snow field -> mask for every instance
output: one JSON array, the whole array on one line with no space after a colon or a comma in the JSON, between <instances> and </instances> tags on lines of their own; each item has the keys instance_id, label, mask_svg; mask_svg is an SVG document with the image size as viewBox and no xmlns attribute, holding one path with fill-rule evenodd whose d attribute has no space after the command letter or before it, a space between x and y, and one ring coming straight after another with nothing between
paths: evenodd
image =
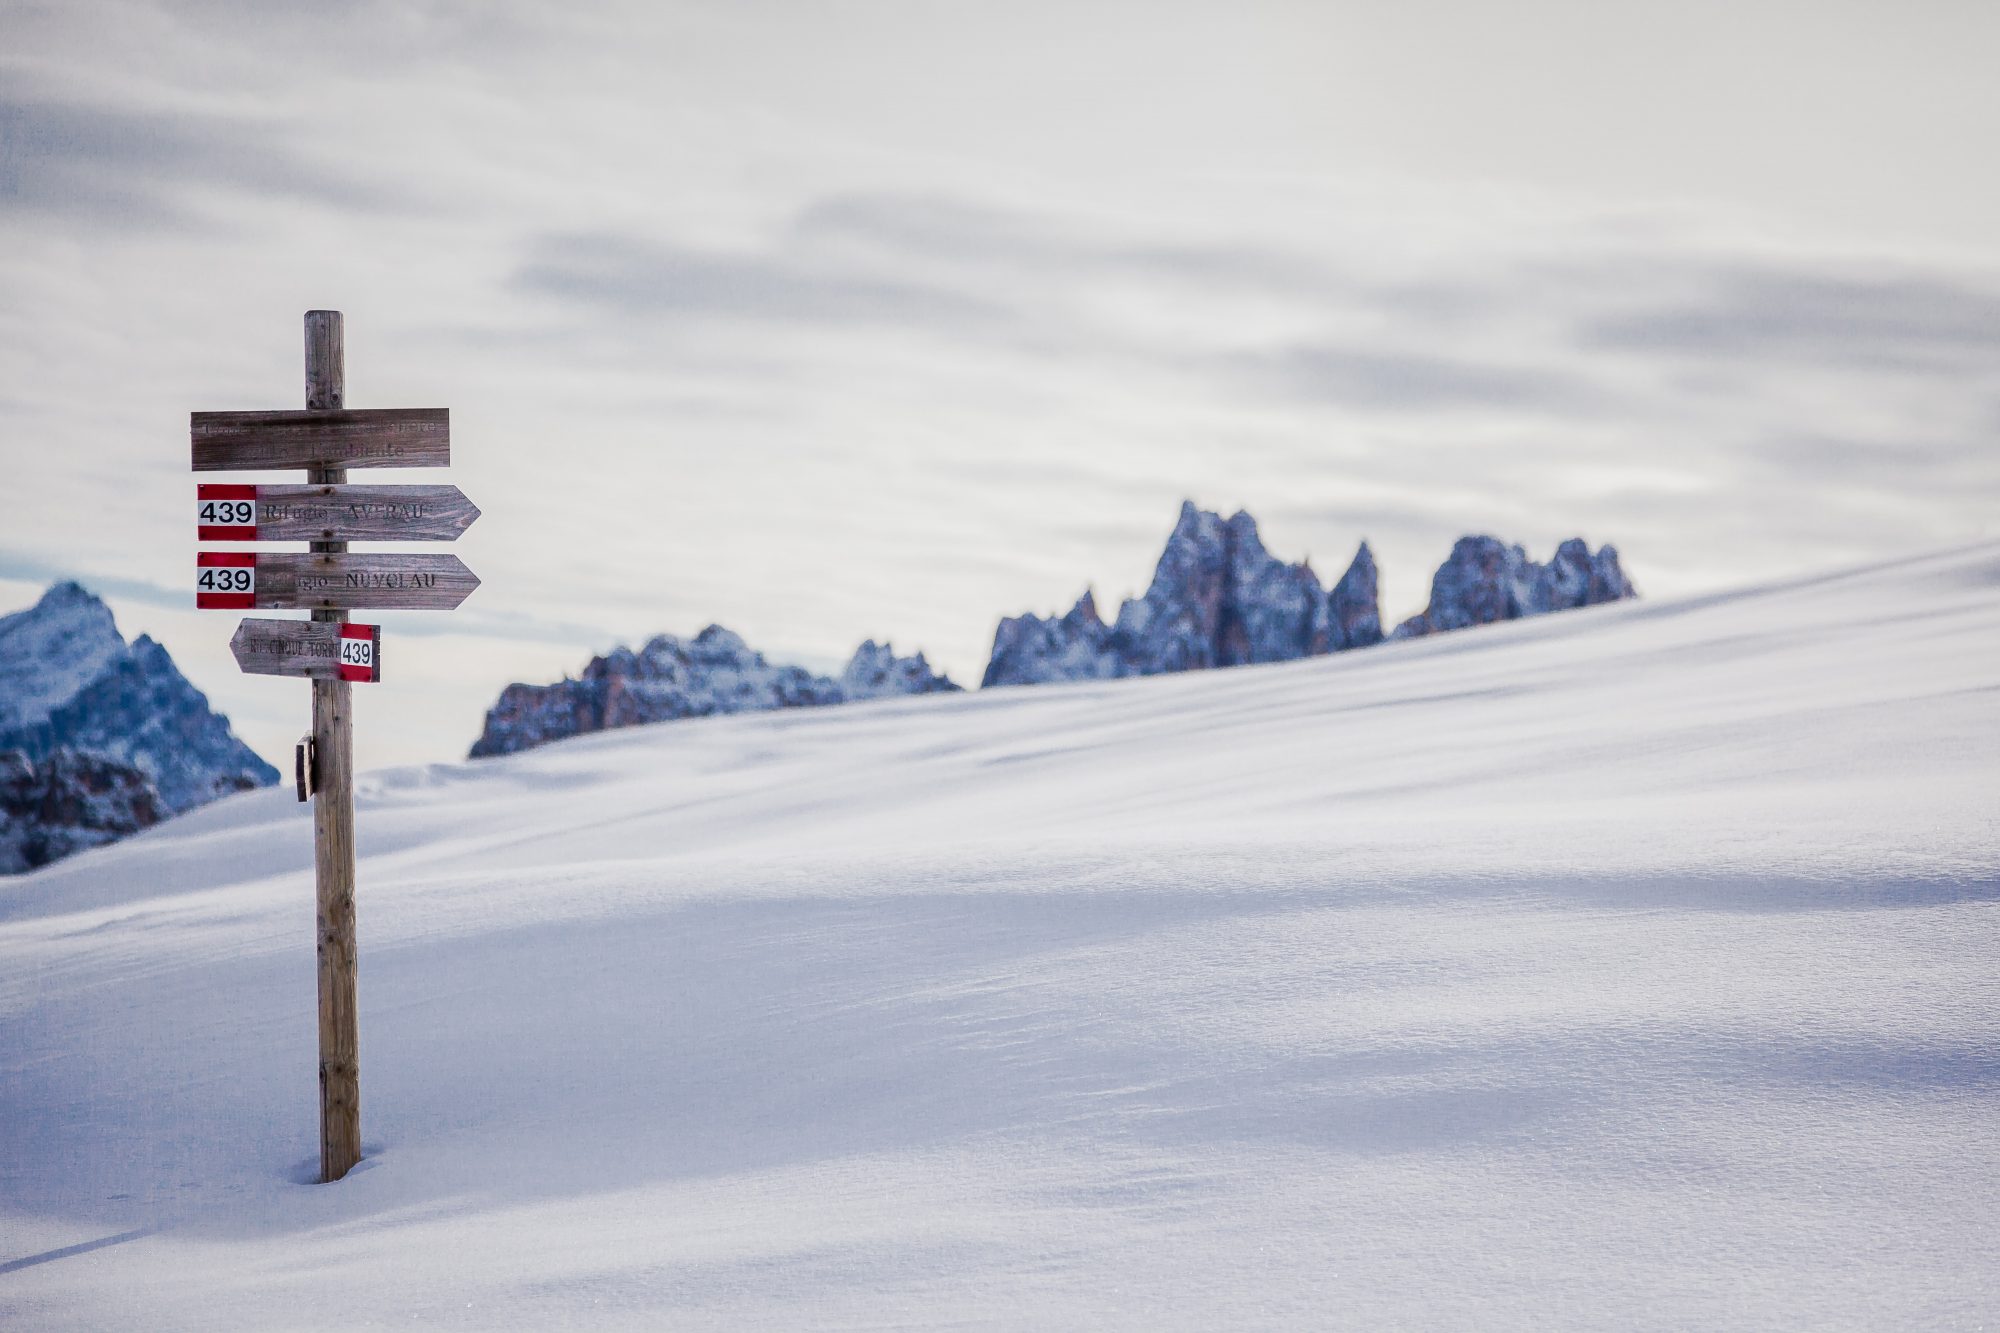
<instances>
[{"instance_id":1,"label":"snow field","mask_svg":"<svg viewBox=\"0 0 2000 1333\"><path fill-rule=\"evenodd\" d=\"M285 791L250 793L0 887L0 1324L35 1327L1980 1327L2000 1302L2000 728L2000 545L1693 601L1621 604L1276 667L717 719L600 735L505 759L365 774L359 804L364 1164L337 1186L317 1187L310 821Z\"/></svg>"}]
</instances>

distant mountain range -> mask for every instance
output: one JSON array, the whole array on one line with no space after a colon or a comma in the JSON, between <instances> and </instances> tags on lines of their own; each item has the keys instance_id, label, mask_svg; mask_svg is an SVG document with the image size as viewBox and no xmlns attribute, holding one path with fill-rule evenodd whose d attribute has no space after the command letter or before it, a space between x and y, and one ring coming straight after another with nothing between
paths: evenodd
<instances>
[{"instance_id":1,"label":"distant mountain range","mask_svg":"<svg viewBox=\"0 0 2000 1333\"><path fill-rule=\"evenodd\" d=\"M1461 538L1433 577L1431 599L1425 611L1399 624L1391 638L1403 639L1635 597L1637 591L1622 570L1616 549L1606 544L1593 555L1581 538L1563 541L1547 565L1532 562L1519 545L1508 546L1487 535Z\"/></svg>"},{"instance_id":2,"label":"distant mountain range","mask_svg":"<svg viewBox=\"0 0 2000 1333\"><path fill-rule=\"evenodd\" d=\"M1465 536L1436 571L1427 608L1384 635L1375 559L1364 541L1338 580L1324 589L1308 563L1289 564L1269 554L1249 513L1221 516L1184 503L1144 596L1126 601L1106 624L1088 590L1064 615L1019 615L1000 621L982 687L1140 676L1304 658L1636 596L1614 549L1565 540L1545 565L1491 536ZM152 638L125 643L104 603L73 582L54 585L33 608L0 618L0 873L17 873L143 828L231 792L275 784L279 773L243 744ZM589 732L677 719L961 690L919 653L899 657L890 645L864 641L838 677L769 662L731 631L713 624L691 639L665 635L591 659L578 677L546 685L510 684L488 714L471 756L503 755Z\"/></svg>"},{"instance_id":3,"label":"distant mountain range","mask_svg":"<svg viewBox=\"0 0 2000 1333\"><path fill-rule=\"evenodd\" d=\"M663 633L636 651L623 646L589 661L580 677L548 685L509 684L487 716L483 732L469 753L474 758L515 752L569 736L613 728L693 717L797 707L822 706L890 695L958 691L961 687L931 669L922 654L898 658L890 646L864 641L838 678L814 675L802 667L770 664L733 632L713 624L689 641Z\"/></svg>"},{"instance_id":4,"label":"distant mountain range","mask_svg":"<svg viewBox=\"0 0 2000 1333\"><path fill-rule=\"evenodd\" d=\"M1254 518L1242 511L1227 520L1185 502L1144 597L1127 600L1109 626L1101 619L1089 591L1062 617L1026 615L1001 620L982 686L1145 675L1286 660L1370 645L1382 640L1375 562L1365 541L1331 591L1323 590L1308 563L1286 564L1264 550Z\"/></svg>"},{"instance_id":5,"label":"distant mountain range","mask_svg":"<svg viewBox=\"0 0 2000 1333\"><path fill-rule=\"evenodd\" d=\"M1089 591L1062 616L1021 615L1000 621L982 687L1147 675L1289 660L1371 646L1384 641L1375 559L1365 541L1333 586L1324 589L1308 563L1288 564L1268 554L1248 512L1225 518L1184 502L1145 596L1125 601L1113 623L1105 624ZM816 676L797 666L773 666L727 629L711 625L690 642L662 634L636 652L625 647L591 660L580 677L545 686L510 684L490 712L472 757L511 753L564 737L622 726L713 714L835 704L865 698L960 689L930 668L922 654L899 659L887 645L864 643L839 679ZM1429 605L1385 637L1404 639L1632 597L1637 593L1608 544L1593 554L1581 539L1564 541L1546 565L1490 535L1460 539L1433 577Z\"/></svg>"},{"instance_id":6,"label":"distant mountain range","mask_svg":"<svg viewBox=\"0 0 2000 1333\"><path fill-rule=\"evenodd\" d=\"M146 635L127 645L103 602L73 582L54 585L34 607L0 618L0 873L17 873L127 834L235 791L275 784L279 773L235 737L227 722L181 674L164 648Z\"/></svg>"}]
</instances>

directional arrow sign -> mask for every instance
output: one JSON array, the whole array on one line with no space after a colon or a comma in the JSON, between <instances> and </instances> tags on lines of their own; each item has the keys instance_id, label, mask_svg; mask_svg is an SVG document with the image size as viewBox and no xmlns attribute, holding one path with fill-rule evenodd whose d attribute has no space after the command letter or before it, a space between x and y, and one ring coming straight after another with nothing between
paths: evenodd
<instances>
[{"instance_id":1,"label":"directional arrow sign","mask_svg":"<svg viewBox=\"0 0 2000 1333\"><path fill-rule=\"evenodd\" d=\"M245 618L229 645L240 667L245 673L371 682L380 680L380 627L349 622L301 621Z\"/></svg>"},{"instance_id":2,"label":"directional arrow sign","mask_svg":"<svg viewBox=\"0 0 2000 1333\"><path fill-rule=\"evenodd\" d=\"M198 539L205 541L455 540L481 513L455 486L202 484L197 487Z\"/></svg>"},{"instance_id":3,"label":"directional arrow sign","mask_svg":"<svg viewBox=\"0 0 2000 1333\"><path fill-rule=\"evenodd\" d=\"M309 468L400 467L448 466L450 462L448 409L411 409L203 412L191 413L192 464L195 471Z\"/></svg>"},{"instance_id":4,"label":"directional arrow sign","mask_svg":"<svg viewBox=\"0 0 2000 1333\"><path fill-rule=\"evenodd\" d=\"M204 609L234 608L340 610L365 608L453 610L480 585L477 578L456 556L411 554L290 553L272 554L203 551L197 554L196 605Z\"/></svg>"}]
</instances>

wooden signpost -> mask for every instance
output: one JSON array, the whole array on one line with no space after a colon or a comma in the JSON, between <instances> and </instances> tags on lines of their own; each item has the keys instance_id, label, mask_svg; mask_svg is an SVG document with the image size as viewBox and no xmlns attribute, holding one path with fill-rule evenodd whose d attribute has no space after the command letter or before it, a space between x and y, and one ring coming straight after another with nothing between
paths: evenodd
<instances>
[{"instance_id":1,"label":"wooden signpost","mask_svg":"<svg viewBox=\"0 0 2000 1333\"><path fill-rule=\"evenodd\" d=\"M309 311L305 316L306 410L191 413L192 464L195 472L304 468L306 485L203 484L197 487L197 536L200 541L308 541L309 552L201 551L196 558L196 606L308 610L310 620L243 619L230 647L245 673L304 677L312 680L312 730L297 754L300 800L313 799L317 896L322 1181L339 1180L360 1158L352 761L351 683L381 680L380 629L344 620L351 609L455 609L478 585L478 580L454 555L348 554L350 540L453 541L480 513L454 486L349 486L348 467L443 467L451 461L446 409L345 410L344 341L340 311Z\"/></svg>"},{"instance_id":2,"label":"wooden signpost","mask_svg":"<svg viewBox=\"0 0 2000 1333\"><path fill-rule=\"evenodd\" d=\"M300 610L401 609L455 609L480 583L456 555L276 553L204 551L197 554L196 605L203 609L251 608Z\"/></svg>"},{"instance_id":3,"label":"wooden signpost","mask_svg":"<svg viewBox=\"0 0 2000 1333\"><path fill-rule=\"evenodd\" d=\"M205 541L298 541L331 540L342 534L348 540L453 541L479 517L479 510L454 486L303 486L204 484L197 486L198 539Z\"/></svg>"},{"instance_id":4,"label":"wooden signpost","mask_svg":"<svg viewBox=\"0 0 2000 1333\"><path fill-rule=\"evenodd\" d=\"M229 644L240 669L246 673L369 682L380 681L380 627L349 622L336 623L245 618Z\"/></svg>"},{"instance_id":5,"label":"wooden signpost","mask_svg":"<svg viewBox=\"0 0 2000 1333\"><path fill-rule=\"evenodd\" d=\"M443 467L450 463L447 409L342 410L336 406L302 411L199 412L190 415L194 471L306 468L311 471L337 470L353 467ZM340 329L339 312L308 312L307 321L320 314L333 316L333 328ZM343 371L334 375L329 390L338 399Z\"/></svg>"}]
</instances>

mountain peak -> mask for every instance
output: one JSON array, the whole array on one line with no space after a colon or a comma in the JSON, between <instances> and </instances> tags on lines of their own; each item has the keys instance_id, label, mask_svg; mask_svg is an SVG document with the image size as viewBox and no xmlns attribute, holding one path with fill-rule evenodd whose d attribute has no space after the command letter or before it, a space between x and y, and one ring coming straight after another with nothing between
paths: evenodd
<instances>
[{"instance_id":1,"label":"mountain peak","mask_svg":"<svg viewBox=\"0 0 2000 1333\"><path fill-rule=\"evenodd\" d=\"M867 640L858 648L838 679L816 675L797 665L772 665L733 631L712 623L688 641L671 634L656 635L637 652L622 646L590 661L579 676L548 685L511 684L502 691L469 755L475 758L513 753L580 734L692 717L826 705L891 695L957 691L960 687L932 669L921 653L900 659L889 644Z\"/></svg>"},{"instance_id":2,"label":"mountain peak","mask_svg":"<svg viewBox=\"0 0 2000 1333\"><path fill-rule=\"evenodd\" d=\"M20 849L31 844L50 856L98 842L237 790L274 784L279 774L233 735L227 719L211 711L207 698L181 674L165 647L144 633L128 645L119 633L108 606L74 581L53 585L33 607L0 618L0 752L12 752L14 804L42 811L9 831ZM92 793L120 793L109 805L82 799ZM37 854L21 852L34 865Z\"/></svg>"},{"instance_id":3,"label":"mountain peak","mask_svg":"<svg viewBox=\"0 0 2000 1333\"><path fill-rule=\"evenodd\" d=\"M1383 641L1378 569L1371 545L1364 539L1340 579L1323 591L1309 561L1289 565L1266 551L1253 516L1241 509L1226 519L1184 500L1144 597L1125 601L1109 630L1099 621L1088 593L1069 614L1058 619L1027 615L1002 620L982 684L991 685L1139 675L1287 660L1369 646ZM1546 566L1529 560L1522 548L1481 533L1460 538L1434 581L1432 607L1396 630L1399 638L1636 596L1610 545L1592 554L1580 537L1563 542Z\"/></svg>"},{"instance_id":4,"label":"mountain peak","mask_svg":"<svg viewBox=\"0 0 2000 1333\"><path fill-rule=\"evenodd\" d=\"M1002 622L984 680L986 684L1036 683L1050 680L1160 674L1183 670L1287 660L1371 643L1380 638L1372 557L1337 586L1332 601L1307 562L1289 564L1272 556L1262 542L1255 517L1240 509L1227 519L1184 500L1144 597L1125 601L1109 631L1099 622L1088 596L1062 619L1022 616Z\"/></svg>"},{"instance_id":5,"label":"mountain peak","mask_svg":"<svg viewBox=\"0 0 2000 1333\"><path fill-rule=\"evenodd\" d=\"M76 582L63 582L50 587L33 606L0 618L0 732L44 723L50 712L121 658L128 651L107 605Z\"/></svg>"},{"instance_id":6,"label":"mountain peak","mask_svg":"<svg viewBox=\"0 0 2000 1333\"><path fill-rule=\"evenodd\" d=\"M75 580L63 580L51 585L33 609L42 610L72 605L103 605L102 601Z\"/></svg>"},{"instance_id":7,"label":"mountain peak","mask_svg":"<svg viewBox=\"0 0 2000 1333\"><path fill-rule=\"evenodd\" d=\"M1606 544L1593 556L1582 537L1562 541L1546 565L1530 559L1521 545L1505 543L1492 535L1476 534L1460 538L1433 577L1430 602L1424 611L1398 625L1393 637L1403 639L1630 598L1638 594L1620 566L1616 549Z\"/></svg>"},{"instance_id":8,"label":"mountain peak","mask_svg":"<svg viewBox=\"0 0 2000 1333\"><path fill-rule=\"evenodd\" d=\"M891 643L877 644L871 638L860 645L840 677L842 692L848 702L887 696L958 691L960 687L932 669L921 651L909 657L897 658Z\"/></svg>"},{"instance_id":9,"label":"mountain peak","mask_svg":"<svg viewBox=\"0 0 2000 1333\"><path fill-rule=\"evenodd\" d=\"M1379 606L1378 572L1371 548L1363 539L1347 569L1328 593L1328 621L1327 644L1329 652L1371 646L1383 639Z\"/></svg>"}]
</instances>

